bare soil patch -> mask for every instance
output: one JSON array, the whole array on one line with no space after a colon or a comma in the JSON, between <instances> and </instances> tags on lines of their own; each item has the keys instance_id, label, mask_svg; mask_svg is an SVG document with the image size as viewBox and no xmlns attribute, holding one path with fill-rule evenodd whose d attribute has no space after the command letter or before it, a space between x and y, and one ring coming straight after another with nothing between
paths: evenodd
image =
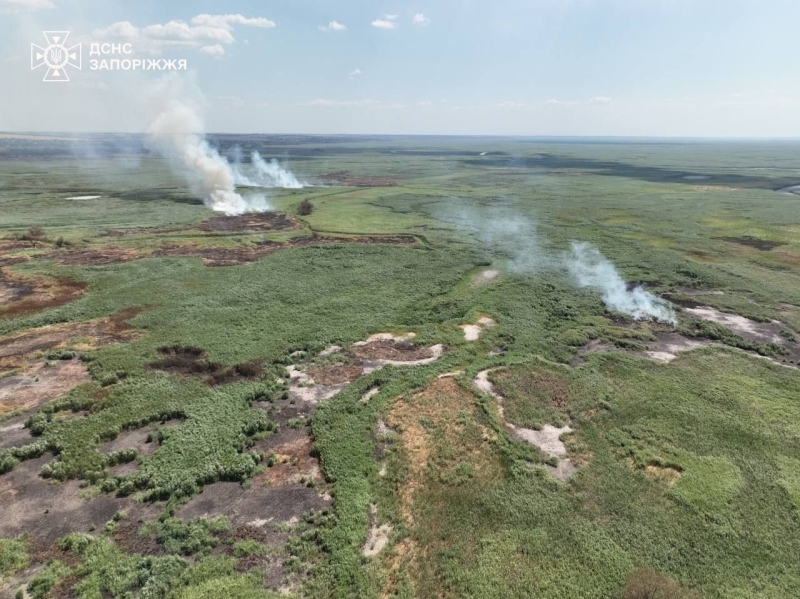
<instances>
[{"instance_id":1,"label":"bare soil patch","mask_svg":"<svg viewBox=\"0 0 800 599\"><path fill-rule=\"evenodd\" d=\"M22 462L12 471L0 477L0 503L3 507L4 515L0 520L0 537L15 537L27 531L34 540L50 545L65 534L76 531L88 532L93 527L100 529L120 510L126 511L132 519L154 518L161 509L154 505L137 503L131 498L119 498L106 496L84 499L80 496L80 482L73 480L57 485L39 477L39 469L53 457L44 456L37 459Z\"/></svg>"},{"instance_id":2,"label":"bare soil patch","mask_svg":"<svg viewBox=\"0 0 800 599\"><path fill-rule=\"evenodd\" d=\"M253 479L253 484L266 484L276 486L285 486L291 484L304 484L308 481L321 482L322 478L318 459L314 453L312 440L306 433L289 441L270 448L276 459L275 465L268 467L264 474L260 475Z\"/></svg>"},{"instance_id":3,"label":"bare soil patch","mask_svg":"<svg viewBox=\"0 0 800 599\"><path fill-rule=\"evenodd\" d=\"M268 524L276 524L288 522L294 518L298 519L313 510L318 510L328 507L328 503L323 500L313 488L297 484L282 486L267 486L254 484L248 489L244 489L239 483L220 482L203 487L202 492L179 509L177 513L182 519L213 518L223 515L227 516L233 526L248 526L260 529Z\"/></svg>"},{"instance_id":4,"label":"bare soil patch","mask_svg":"<svg viewBox=\"0 0 800 599\"><path fill-rule=\"evenodd\" d=\"M315 365L306 369L307 374L312 377L316 383L324 385L337 385L345 383L350 383L357 379L361 376L363 370L361 366L354 364L330 364L328 365Z\"/></svg>"},{"instance_id":5,"label":"bare soil patch","mask_svg":"<svg viewBox=\"0 0 800 599\"><path fill-rule=\"evenodd\" d=\"M78 385L91 381L91 377L85 365L80 360L58 360L49 364L43 359L36 362L22 374L15 375L0 379L0 414L21 409L25 410L42 405L63 395Z\"/></svg>"},{"instance_id":6,"label":"bare soil patch","mask_svg":"<svg viewBox=\"0 0 800 599\"><path fill-rule=\"evenodd\" d=\"M151 432L148 427L131 430L121 433L114 439L103 444L98 448L100 452L106 454L124 449L134 448L140 455L148 455L153 453L157 448L156 442L148 442L148 437Z\"/></svg>"},{"instance_id":7,"label":"bare soil patch","mask_svg":"<svg viewBox=\"0 0 800 599\"><path fill-rule=\"evenodd\" d=\"M332 398L350 383L346 382L334 385L327 385L319 384L307 373L299 368L295 365L290 365L287 369L289 376L289 397L292 399L312 404L312 405Z\"/></svg>"},{"instance_id":8,"label":"bare soil patch","mask_svg":"<svg viewBox=\"0 0 800 599\"><path fill-rule=\"evenodd\" d=\"M340 171L320 175L321 180L331 183L338 183L345 186L360 187L389 187L398 186L398 182L393 179L387 177L373 176L360 176L351 174L345 171Z\"/></svg>"},{"instance_id":9,"label":"bare soil patch","mask_svg":"<svg viewBox=\"0 0 800 599\"><path fill-rule=\"evenodd\" d=\"M137 250L132 248L109 246L100 248L84 249L57 250L39 257L46 259L54 259L63 265L107 265L123 263L135 260L147 256Z\"/></svg>"},{"instance_id":10,"label":"bare soil patch","mask_svg":"<svg viewBox=\"0 0 800 599\"><path fill-rule=\"evenodd\" d=\"M66 304L82 296L85 292L87 284L66 278L54 279L23 277L0 269L0 318L15 317Z\"/></svg>"},{"instance_id":11,"label":"bare soil patch","mask_svg":"<svg viewBox=\"0 0 800 599\"><path fill-rule=\"evenodd\" d=\"M0 424L0 448L5 448L20 447L32 443L35 439L30 433L29 429L25 428L24 423L30 415L30 413L26 413L10 419Z\"/></svg>"},{"instance_id":12,"label":"bare soil patch","mask_svg":"<svg viewBox=\"0 0 800 599\"><path fill-rule=\"evenodd\" d=\"M786 244L786 242L764 240L750 236L743 236L739 237L723 237L715 238L731 243L733 243L749 247L762 251L769 251Z\"/></svg>"},{"instance_id":13,"label":"bare soil patch","mask_svg":"<svg viewBox=\"0 0 800 599\"><path fill-rule=\"evenodd\" d=\"M357 357L369 360L387 360L401 362L407 362L427 359L432 357L434 352L429 348L419 348L412 340L401 338L378 338L364 342L359 342L353 345L350 351Z\"/></svg>"},{"instance_id":14,"label":"bare soil patch","mask_svg":"<svg viewBox=\"0 0 800 599\"><path fill-rule=\"evenodd\" d=\"M88 343L81 346L83 349L132 340L140 336L126 322L139 313L141 309L126 309L106 318L88 322L78 322L44 326L13 335L0 340L0 373L27 365L26 355L39 351L66 347L71 340L78 338L87 339Z\"/></svg>"}]
</instances>

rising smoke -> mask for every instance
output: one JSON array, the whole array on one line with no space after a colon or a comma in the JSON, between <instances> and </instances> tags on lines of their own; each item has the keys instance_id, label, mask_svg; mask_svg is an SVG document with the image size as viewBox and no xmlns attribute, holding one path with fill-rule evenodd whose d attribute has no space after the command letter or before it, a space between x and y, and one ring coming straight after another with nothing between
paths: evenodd
<instances>
[{"instance_id":1,"label":"rising smoke","mask_svg":"<svg viewBox=\"0 0 800 599\"><path fill-rule=\"evenodd\" d=\"M531 215L521 215L514 202L506 198L496 198L490 207L470 207L436 204L431 214L436 218L467 230L490 251L507 259L509 272L535 274L550 271L566 271L578 286L592 288L601 292L603 300L608 309L626 314L637 320L657 320L675 325L677 321L676 314L670 303L638 286L630 290L611 261L604 257L598 249L587 243L571 242L571 252L559 252L550 247L547 238L539 233L537 219Z\"/></svg>"},{"instance_id":2,"label":"rising smoke","mask_svg":"<svg viewBox=\"0 0 800 599\"><path fill-rule=\"evenodd\" d=\"M202 94L194 83L189 78L171 77L159 82L150 97L154 115L147 128L147 137L149 145L167 158L174 170L186 180L193 192L199 196L210 209L230 215L259 210L260 204L252 205L236 191L234 173L228 161L206 142L204 121L201 115L204 102Z\"/></svg>"},{"instance_id":3,"label":"rising smoke","mask_svg":"<svg viewBox=\"0 0 800 599\"><path fill-rule=\"evenodd\" d=\"M237 164L234 168L235 181L237 185L254 187L299 189L310 185L308 183L300 182L292 172L280 165L276 159L266 162L257 151L252 151L251 156L251 168L245 174L243 165ZM241 154L241 150L236 153Z\"/></svg>"},{"instance_id":4,"label":"rising smoke","mask_svg":"<svg viewBox=\"0 0 800 599\"><path fill-rule=\"evenodd\" d=\"M596 248L587 243L571 242L571 253L566 256L567 269L580 287L594 288L602 293L603 301L609 309L630 315L636 320L657 320L675 325L677 321L676 314L669 303L638 286L630 290L612 263Z\"/></svg>"}]
</instances>

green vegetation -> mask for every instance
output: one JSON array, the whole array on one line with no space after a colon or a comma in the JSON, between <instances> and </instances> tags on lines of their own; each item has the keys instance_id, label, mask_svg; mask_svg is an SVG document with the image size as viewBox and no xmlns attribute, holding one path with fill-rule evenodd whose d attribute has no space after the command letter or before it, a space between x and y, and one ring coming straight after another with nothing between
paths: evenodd
<instances>
[{"instance_id":1,"label":"green vegetation","mask_svg":"<svg viewBox=\"0 0 800 599\"><path fill-rule=\"evenodd\" d=\"M112 318L131 327L120 343L104 343L83 331L28 356L60 367L85 365L92 379L23 415L33 439L0 450L0 477L42 458L41 474L56 483L79 479L87 496L156 504L144 523L120 513L91 534L76 529L42 558L21 540L0 540L0 571L5 579L36 565L36 575L23 581L34 598L69 591L81 597L200 598L270 598L280 575L299 597L466 597L775 599L800 595L800 376L786 347L800 332L800 204L771 190L795 183L800 164L782 146L722 144L561 144L522 140L403 140L326 142L324 160L310 144L259 147L262 155L289 151L307 181L334 172L375 184L272 191L272 204L299 222L292 229L209 231L200 224L209 215L154 158L145 158L135 174L100 158L80 170L68 159L0 161L0 257L3 271L17 277L71 278L88 286L81 297L28 312L0 314L0 339L46 325L72 326ZM608 313L598 292L573 285L561 259L571 240L593 242L617 267L624 278L686 305L706 305L760 322L781 321L778 340L754 340L722 325L692 318L678 307L678 334L717 343L682 353L666 364L641 353L667 330ZM286 366L383 331L415 332L417 346L445 345L441 359L416 367L387 366L359 378L312 414L287 392ZM150 257L120 261L65 260L79 252L146 252L175 246L248 251L311 236L411 235L414 243L340 243L287 247L235 266L207 266L200 257ZM274 498L285 488L333 499L298 521L247 516L259 525L236 528L239 492L257 489ZM504 422L531 429L568 425L574 431L562 438L578 473L565 482L546 469L558 461L513 436ZM391 525L387 546L373 557L362 554L368 530ZM461 327L485 315L497 322L467 342ZM474 387L472 378L485 369L504 405ZM216 517L226 497L212 494L216 481L229 484L231 520ZM309 433L324 480L300 468L310 449ZM333 353L317 365L345 367L349 360ZM181 512L193 500L217 512ZM682 177L700 171L712 178L699 184ZM87 190L104 198L67 201ZM605 351L588 354L584 348L592 340ZM480 279L487 268L500 272L494 279ZM267 444L281 432L280 449Z\"/></svg>"},{"instance_id":2,"label":"green vegetation","mask_svg":"<svg viewBox=\"0 0 800 599\"><path fill-rule=\"evenodd\" d=\"M30 560L25 542L22 540L4 539L0 538L0 577L5 578L10 576L28 567Z\"/></svg>"}]
</instances>

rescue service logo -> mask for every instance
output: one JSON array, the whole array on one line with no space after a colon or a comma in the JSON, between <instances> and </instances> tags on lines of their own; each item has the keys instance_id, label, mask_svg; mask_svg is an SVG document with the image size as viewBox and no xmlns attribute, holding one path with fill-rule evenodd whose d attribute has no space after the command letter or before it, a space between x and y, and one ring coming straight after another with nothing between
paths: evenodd
<instances>
[{"instance_id":1,"label":"rescue service logo","mask_svg":"<svg viewBox=\"0 0 800 599\"><path fill-rule=\"evenodd\" d=\"M44 82L66 82L70 80L67 72L67 68L82 69L82 51L80 43L70 46L66 45L70 31L42 31L48 46L44 47L31 43L31 70L35 70L46 65L47 69L43 79Z\"/></svg>"}]
</instances>

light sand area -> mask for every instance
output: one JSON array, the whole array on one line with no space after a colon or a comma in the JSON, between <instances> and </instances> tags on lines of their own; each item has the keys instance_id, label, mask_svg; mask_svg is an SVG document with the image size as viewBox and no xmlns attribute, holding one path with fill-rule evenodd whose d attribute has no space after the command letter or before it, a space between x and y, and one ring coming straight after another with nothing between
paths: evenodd
<instances>
[{"instance_id":1,"label":"light sand area","mask_svg":"<svg viewBox=\"0 0 800 599\"><path fill-rule=\"evenodd\" d=\"M695 308L687 308L686 312L691 315L701 319L721 324L735 332L747 338L765 343L776 343L781 344L783 340L778 331L775 331L773 326L769 325L777 323L759 323L738 315L722 312L714 308L708 307L699 307Z\"/></svg>"},{"instance_id":2,"label":"light sand area","mask_svg":"<svg viewBox=\"0 0 800 599\"><path fill-rule=\"evenodd\" d=\"M393 529L388 523L377 527L377 506L374 504L370 504L370 519L371 523L366 541L362 547L362 554L366 557L372 557L380 553L386 546L389 540L389 536Z\"/></svg>"},{"instance_id":3,"label":"light sand area","mask_svg":"<svg viewBox=\"0 0 800 599\"><path fill-rule=\"evenodd\" d=\"M365 340L353 343L349 351L345 351L342 347L333 345L320 352L317 357L326 359L338 353L349 358L350 362L348 369L349 376L341 378L319 379L319 376L329 376L336 370L343 370L343 366L327 365L316 365L312 363L294 364L287 367L289 394L290 399L314 404L331 399L355 380L370 373L389 365L401 367L409 367L429 364L439 359L444 354L444 346L439 344L426 348L419 348L412 342L417 334L411 332L400 335L389 333L380 333L372 335ZM380 390L375 386L362 396L360 402L365 403Z\"/></svg>"},{"instance_id":4,"label":"light sand area","mask_svg":"<svg viewBox=\"0 0 800 599\"><path fill-rule=\"evenodd\" d=\"M466 341L477 341L484 329L495 326L496 322L490 317L482 316L484 317L479 318L476 324L465 324L460 326L464 332L464 337Z\"/></svg>"},{"instance_id":5,"label":"light sand area","mask_svg":"<svg viewBox=\"0 0 800 599\"><path fill-rule=\"evenodd\" d=\"M578 469L567 456L567 450L560 436L574 431L568 425L560 428L545 424L541 430L536 430L517 426L505 420L503 405L504 398L496 389L488 377L492 369L479 372L473 382L478 389L495 398L498 402L498 411L507 429L513 436L538 448L547 456L559 460L556 466L546 465L547 470L557 479L565 481L572 477Z\"/></svg>"}]
</instances>

